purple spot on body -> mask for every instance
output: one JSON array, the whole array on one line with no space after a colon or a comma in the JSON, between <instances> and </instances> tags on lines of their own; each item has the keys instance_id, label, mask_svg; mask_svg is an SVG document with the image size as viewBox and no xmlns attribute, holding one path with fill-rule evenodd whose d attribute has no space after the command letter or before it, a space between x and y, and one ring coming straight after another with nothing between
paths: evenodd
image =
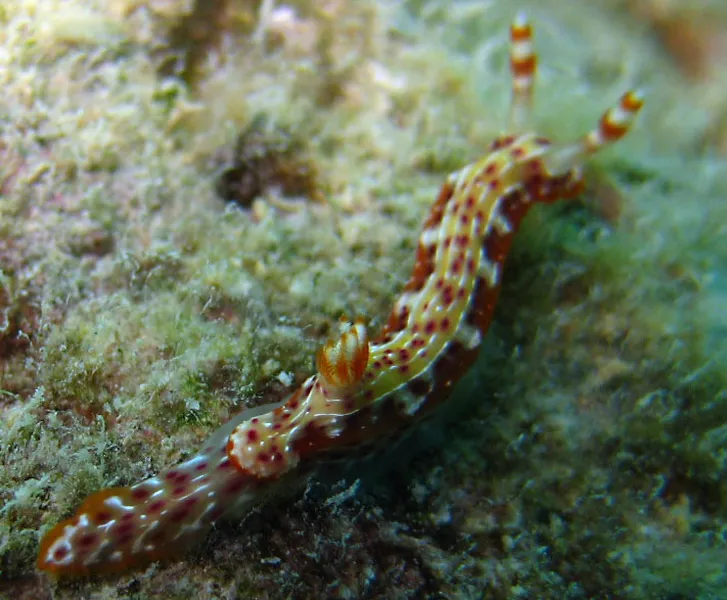
<instances>
[{"instance_id":1,"label":"purple spot on body","mask_svg":"<svg viewBox=\"0 0 727 600\"><path fill-rule=\"evenodd\" d=\"M79 541L79 545L83 548L87 549L94 545L99 539L98 535L94 533L87 533L80 537Z\"/></svg>"},{"instance_id":2,"label":"purple spot on body","mask_svg":"<svg viewBox=\"0 0 727 600\"><path fill-rule=\"evenodd\" d=\"M238 478L233 480L225 487L224 492L227 494L236 494L240 492L245 486L246 482L244 478ZM258 457L259 461L264 455L260 454ZM267 456L264 457L267 459Z\"/></svg>"},{"instance_id":3,"label":"purple spot on body","mask_svg":"<svg viewBox=\"0 0 727 600\"><path fill-rule=\"evenodd\" d=\"M53 553L53 558L57 561L61 561L67 557L69 552L68 548L65 546L59 546Z\"/></svg>"},{"instance_id":4,"label":"purple spot on body","mask_svg":"<svg viewBox=\"0 0 727 600\"><path fill-rule=\"evenodd\" d=\"M170 521L175 523L179 523L185 520L189 516L190 512L188 508L183 506L176 509L171 512L169 516Z\"/></svg>"},{"instance_id":5,"label":"purple spot on body","mask_svg":"<svg viewBox=\"0 0 727 600\"><path fill-rule=\"evenodd\" d=\"M133 523L128 522L126 523L122 523L116 526L112 530L112 534L118 541L128 536L132 536L135 527Z\"/></svg>"},{"instance_id":6,"label":"purple spot on body","mask_svg":"<svg viewBox=\"0 0 727 600\"><path fill-rule=\"evenodd\" d=\"M146 488L140 487L138 488L132 489L131 493L133 498L137 500L144 500L151 495L151 491Z\"/></svg>"},{"instance_id":7,"label":"purple spot on body","mask_svg":"<svg viewBox=\"0 0 727 600\"><path fill-rule=\"evenodd\" d=\"M106 511L100 511L95 514L94 521L97 525L102 525L107 523L111 520L112 516L110 512Z\"/></svg>"}]
</instances>

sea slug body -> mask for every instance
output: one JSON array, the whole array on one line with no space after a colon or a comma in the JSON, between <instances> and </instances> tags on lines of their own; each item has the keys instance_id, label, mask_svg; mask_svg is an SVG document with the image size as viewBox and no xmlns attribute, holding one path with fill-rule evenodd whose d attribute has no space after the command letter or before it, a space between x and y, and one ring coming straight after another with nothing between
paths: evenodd
<instances>
[{"instance_id":1,"label":"sea slug body","mask_svg":"<svg viewBox=\"0 0 727 600\"><path fill-rule=\"evenodd\" d=\"M234 507L254 506L263 494L308 475L319 462L382 441L408 427L448 397L455 382L469 369L492 319L498 297L504 264L519 224L531 206L576 196L583 188L582 165L587 158L626 135L644 101L638 92L628 91L582 139L568 144L554 143L528 130L537 60L533 47L531 25L519 15L510 28L510 62L513 79L509 132L493 141L484 157L448 176L426 219L419 238L412 275L397 299L383 330L371 340L362 321L345 325L339 338L330 341L317 353L317 371L284 401L243 412L213 434L198 455L134 486L105 489L90 496L71 518L56 525L43 537L36 566L55 575L85 575L133 569L177 554L201 538L210 527Z\"/></svg>"}]
</instances>

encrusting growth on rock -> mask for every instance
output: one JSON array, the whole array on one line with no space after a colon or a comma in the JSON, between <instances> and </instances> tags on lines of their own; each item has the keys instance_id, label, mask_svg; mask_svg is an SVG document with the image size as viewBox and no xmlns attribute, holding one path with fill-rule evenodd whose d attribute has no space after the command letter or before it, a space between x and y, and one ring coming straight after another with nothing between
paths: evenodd
<instances>
[{"instance_id":1,"label":"encrusting growth on rock","mask_svg":"<svg viewBox=\"0 0 727 600\"><path fill-rule=\"evenodd\" d=\"M413 272L380 334L370 341L363 322L345 325L339 338L328 342L318 354L317 372L285 401L245 411L216 431L196 456L134 486L108 489L89 496L72 518L57 524L42 540L37 567L58 575L78 575L120 571L176 555L196 541L232 507L251 506L272 488L308 475L320 462L366 448L409 427L450 395L453 385L470 367L491 321L501 285L504 264L520 222L532 205L574 197L583 189L582 162L627 133L644 102L638 93L630 90L601 119L597 126L575 143L556 144L528 130L537 60L533 49L531 25L520 15L511 26L511 66L513 85L509 133L494 140L483 158L448 176L420 233Z\"/></svg>"}]
</instances>

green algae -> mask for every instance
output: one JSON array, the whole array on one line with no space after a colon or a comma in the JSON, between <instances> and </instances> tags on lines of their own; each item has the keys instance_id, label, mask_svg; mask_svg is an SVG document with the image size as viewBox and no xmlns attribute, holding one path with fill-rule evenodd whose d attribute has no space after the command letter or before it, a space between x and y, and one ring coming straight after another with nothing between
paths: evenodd
<instances>
[{"instance_id":1,"label":"green algae","mask_svg":"<svg viewBox=\"0 0 727 600\"><path fill-rule=\"evenodd\" d=\"M0 250L3 364L0 373L0 582L48 595L51 584L32 570L39 536L98 488L132 482L190 454L217 425L245 406L263 402L268 391L310 372L314 350L342 313L380 323L411 265L417 229L445 173L476 157L503 124L508 94L505 38L510 9L478 3L333 3L322 13L306 2L293 3L301 18L271 24L266 35L241 33L231 24L219 66L194 64L193 87L159 76L167 33L190 14L182 2L162 10L152 2L72 3L59 19L47 21L57 1L11 3L1 9L4 101L0 116ZM537 210L526 220L510 261L501 306L481 364L459 395L471 397L448 419L415 463L397 465L355 495L310 487L302 498L282 500L215 534L191 558L113 580L64 584L52 589L56 597L217 597L345 597L448 594L457 597L724 597L726 363L723 304L727 251L722 243L727 214L723 160L696 154L706 117L692 108L695 91L686 89L652 43L605 8L523 2L531 11L543 64L536 113L543 132L564 140L585 131L620 91L641 80L652 90L636 131L596 163L622 188L626 203L619 223L604 222L580 204ZM305 138L327 202L283 212L264 200L253 213L227 207L215 196L216 157L259 112ZM109 19L126 15L121 29Z\"/></svg>"}]
</instances>

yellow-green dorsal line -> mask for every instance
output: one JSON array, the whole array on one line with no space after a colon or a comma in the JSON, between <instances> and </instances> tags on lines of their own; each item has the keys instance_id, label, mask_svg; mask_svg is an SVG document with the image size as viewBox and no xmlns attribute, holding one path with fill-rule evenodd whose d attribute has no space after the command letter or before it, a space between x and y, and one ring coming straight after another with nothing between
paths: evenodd
<instances>
[{"instance_id":1,"label":"yellow-green dorsal line","mask_svg":"<svg viewBox=\"0 0 727 600\"><path fill-rule=\"evenodd\" d=\"M134 486L105 489L88 497L73 517L54 526L41 541L37 567L57 575L81 575L122 571L178 554L201 538L230 508L252 506L274 488L308 475L320 461L371 445L405 429L448 397L453 384L469 369L490 324L499 293L504 264L519 223L532 205L576 196L583 188L582 166L586 158L626 135L643 103L641 95L629 90L601 119L594 129L575 142L559 145L528 130L537 60L533 47L531 25L520 15L510 27L510 61L513 80L509 132L493 141L484 157L448 176L424 224L419 240L413 273L394 305L385 328L371 341L362 321L347 325L339 338L328 342L317 354L317 372L283 402L245 411L214 433L199 453L192 458Z\"/></svg>"}]
</instances>

